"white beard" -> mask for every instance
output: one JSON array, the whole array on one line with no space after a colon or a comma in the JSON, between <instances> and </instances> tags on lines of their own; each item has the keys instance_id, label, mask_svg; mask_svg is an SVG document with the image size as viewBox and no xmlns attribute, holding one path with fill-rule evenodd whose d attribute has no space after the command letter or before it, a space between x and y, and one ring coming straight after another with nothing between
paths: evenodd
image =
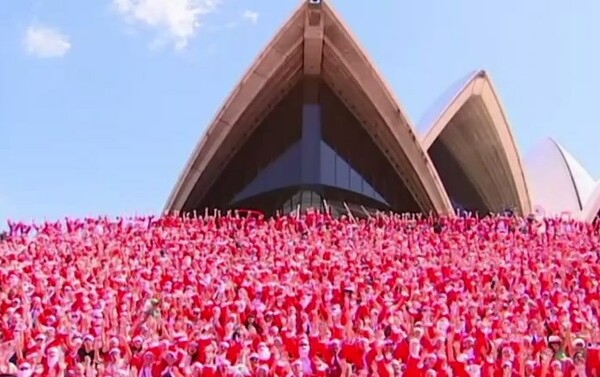
<instances>
[{"instance_id":1,"label":"white beard","mask_svg":"<svg viewBox=\"0 0 600 377\"><path fill-rule=\"evenodd\" d=\"M417 359L420 357L421 345L415 342L411 342L409 349L410 356Z\"/></svg>"},{"instance_id":2,"label":"white beard","mask_svg":"<svg viewBox=\"0 0 600 377\"><path fill-rule=\"evenodd\" d=\"M55 356L47 359L48 367L52 368L56 366L57 365L59 361L59 357L57 356Z\"/></svg>"},{"instance_id":3,"label":"white beard","mask_svg":"<svg viewBox=\"0 0 600 377\"><path fill-rule=\"evenodd\" d=\"M303 309L307 309L306 308L310 303L312 301L312 297L308 296L304 296L301 300L300 305Z\"/></svg>"},{"instance_id":4,"label":"white beard","mask_svg":"<svg viewBox=\"0 0 600 377\"><path fill-rule=\"evenodd\" d=\"M33 374L33 370L29 370L27 371L18 371L17 373L17 377L31 377Z\"/></svg>"},{"instance_id":5,"label":"white beard","mask_svg":"<svg viewBox=\"0 0 600 377\"><path fill-rule=\"evenodd\" d=\"M446 331L448 328L449 327L447 322L445 321L438 321L438 323L436 325L437 330L442 333L446 333Z\"/></svg>"},{"instance_id":6,"label":"white beard","mask_svg":"<svg viewBox=\"0 0 600 377\"><path fill-rule=\"evenodd\" d=\"M254 306L257 311L261 313L265 311L266 309L266 305L260 301L259 300L255 300L253 303Z\"/></svg>"},{"instance_id":7,"label":"white beard","mask_svg":"<svg viewBox=\"0 0 600 377\"><path fill-rule=\"evenodd\" d=\"M477 365L471 365L467 367L467 371L470 377L480 377L481 375L481 367Z\"/></svg>"},{"instance_id":8,"label":"white beard","mask_svg":"<svg viewBox=\"0 0 600 377\"><path fill-rule=\"evenodd\" d=\"M310 352L310 347L308 346L301 346L299 350L299 354L301 358L307 358Z\"/></svg>"},{"instance_id":9,"label":"white beard","mask_svg":"<svg viewBox=\"0 0 600 377\"><path fill-rule=\"evenodd\" d=\"M270 359L271 357L271 352L268 348L264 348L264 349L259 350L258 354L259 356L259 360L264 361L266 361Z\"/></svg>"}]
</instances>

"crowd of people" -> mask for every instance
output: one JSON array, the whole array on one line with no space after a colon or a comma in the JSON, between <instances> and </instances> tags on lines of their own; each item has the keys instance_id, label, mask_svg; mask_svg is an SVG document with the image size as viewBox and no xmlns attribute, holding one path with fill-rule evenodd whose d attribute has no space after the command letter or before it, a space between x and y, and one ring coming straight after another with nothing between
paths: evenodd
<instances>
[{"instance_id":1,"label":"crowd of people","mask_svg":"<svg viewBox=\"0 0 600 377\"><path fill-rule=\"evenodd\" d=\"M600 343L599 232L596 226L565 219L538 219L509 216L435 219L423 217L380 214L367 219L335 218L319 213L270 218L227 216L193 218L184 216L142 217L123 219L76 219L38 224L11 223L8 234L0 242L0 375L61 377L66 376L105 377L257 376L500 377L567 377L600 376Z\"/></svg>"}]
</instances>

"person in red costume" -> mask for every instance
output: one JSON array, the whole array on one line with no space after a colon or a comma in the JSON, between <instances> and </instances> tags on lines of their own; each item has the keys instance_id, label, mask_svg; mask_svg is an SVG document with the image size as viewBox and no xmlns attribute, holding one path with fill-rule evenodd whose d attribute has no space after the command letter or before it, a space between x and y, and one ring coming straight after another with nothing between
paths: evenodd
<instances>
[{"instance_id":1,"label":"person in red costume","mask_svg":"<svg viewBox=\"0 0 600 377\"><path fill-rule=\"evenodd\" d=\"M118 375L221 376L380 376L492 377L501 376L569 377L596 376L600 370L599 346L600 284L598 224L583 224L567 218L522 218L506 214L489 217L433 218L383 214L364 219L338 218L314 211L309 214L271 218L244 216L93 218L34 224L11 223L12 232L0 242L0 342L6 356L1 366L25 376L51 374L110 376Z\"/></svg>"},{"instance_id":2,"label":"person in red costume","mask_svg":"<svg viewBox=\"0 0 600 377\"><path fill-rule=\"evenodd\" d=\"M147 350L142 356L140 362L136 367L137 371L137 377L162 377L161 375L163 368L161 364L157 359L156 352L151 350Z\"/></svg>"}]
</instances>

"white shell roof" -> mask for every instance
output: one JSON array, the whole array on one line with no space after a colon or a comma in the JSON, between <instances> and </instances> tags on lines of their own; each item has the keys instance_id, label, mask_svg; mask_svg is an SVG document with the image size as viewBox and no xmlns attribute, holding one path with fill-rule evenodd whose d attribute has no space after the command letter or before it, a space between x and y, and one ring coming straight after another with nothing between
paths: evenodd
<instances>
[{"instance_id":1,"label":"white shell roof","mask_svg":"<svg viewBox=\"0 0 600 377\"><path fill-rule=\"evenodd\" d=\"M592 177L570 153L553 139L549 138L542 141L530 154L526 160L526 171L532 202L535 209L550 216L568 212L574 214L579 214L587 203L595 187L595 183Z\"/></svg>"},{"instance_id":2,"label":"white shell roof","mask_svg":"<svg viewBox=\"0 0 600 377\"><path fill-rule=\"evenodd\" d=\"M430 129L453 101L474 78L480 74L481 70L477 70L471 72L455 82L442 93L428 109L416 125L416 134L421 137L425 136Z\"/></svg>"},{"instance_id":3,"label":"white shell roof","mask_svg":"<svg viewBox=\"0 0 600 377\"><path fill-rule=\"evenodd\" d=\"M563 147L559 144L557 144L561 151L569 168L583 207L591 196L596 186L596 182L583 166Z\"/></svg>"},{"instance_id":4,"label":"white shell roof","mask_svg":"<svg viewBox=\"0 0 600 377\"><path fill-rule=\"evenodd\" d=\"M600 182L597 182L594 190L587 201L580 217L581 221L593 221L599 213L600 209Z\"/></svg>"}]
</instances>

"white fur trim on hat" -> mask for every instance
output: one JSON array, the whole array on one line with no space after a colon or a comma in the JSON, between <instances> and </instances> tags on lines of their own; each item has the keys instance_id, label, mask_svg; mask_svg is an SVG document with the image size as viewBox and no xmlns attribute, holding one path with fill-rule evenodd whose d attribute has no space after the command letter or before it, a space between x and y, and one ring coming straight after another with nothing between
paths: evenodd
<instances>
[{"instance_id":1,"label":"white fur trim on hat","mask_svg":"<svg viewBox=\"0 0 600 377\"><path fill-rule=\"evenodd\" d=\"M548 343L560 343L562 340L559 336L553 335L552 335L548 337Z\"/></svg>"},{"instance_id":2,"label":"white fur trim on hat","mask_svg":"<svg viewBox=\"0 0 600 377\"><path fill-rule=\"evenodd\" d=\"M466 363L468 360L468 355L464 354L459 354L456 358L457 361L462 363Z\"/></svg>"},{"instance_id":3,"label":"white fur trim on hat","mask_svg":"<svg viewBox=\"0 0 600 377\"><path fill-rule=\"evenodd\" d=\"M562 365L561 361L557 360L553 360L555 361L552 361L551 366L554 368L562 368Z\"/></svg>"}]
</instances>

